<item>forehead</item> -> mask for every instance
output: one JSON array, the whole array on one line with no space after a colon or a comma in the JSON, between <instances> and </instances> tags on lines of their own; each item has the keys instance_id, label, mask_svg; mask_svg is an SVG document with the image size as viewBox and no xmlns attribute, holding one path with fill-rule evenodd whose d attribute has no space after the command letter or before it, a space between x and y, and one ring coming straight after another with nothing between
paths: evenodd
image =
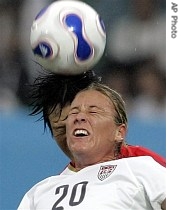
<instances>
[{"instance_id":1,"label":"forehead","mask_svg":"<svg viewBox=\"0 0 181 210\"><path fill-rule=\"evenodd\" d=\"M113 104L109 97L105 95L99 91L95 90L84 90L86 91L82 91L77 94L71 105L71 107L78 106L82 105L82 104L90 106L92 105L93 106L103 107L102 108L105 106L109 106L113 107Z\"/></svg>"}]
</instances>

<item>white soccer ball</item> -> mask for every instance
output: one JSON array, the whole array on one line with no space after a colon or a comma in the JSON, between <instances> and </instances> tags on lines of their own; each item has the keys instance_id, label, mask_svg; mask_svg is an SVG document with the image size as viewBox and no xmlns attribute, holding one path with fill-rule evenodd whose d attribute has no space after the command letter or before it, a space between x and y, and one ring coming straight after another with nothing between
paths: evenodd
<instances>
[{"instance_id":1,"label":"white soccer ball","mask_svg":"<svg viewBox=\"0 0 181 210\"><path fill-rule=\"evenodd\" d=\"M66 75L76 75L84 72L91 69L92 67L96 65L102 56L103 55L106 43L106 36L105 27L103 21L100 17L98 13L89 5L83 2L75 0L60 0L52 3L47 7L41 10L36 17L32 24L30 38L31 47L38 63L45 69L55 73Z\"/></svg>"}]
</instances>

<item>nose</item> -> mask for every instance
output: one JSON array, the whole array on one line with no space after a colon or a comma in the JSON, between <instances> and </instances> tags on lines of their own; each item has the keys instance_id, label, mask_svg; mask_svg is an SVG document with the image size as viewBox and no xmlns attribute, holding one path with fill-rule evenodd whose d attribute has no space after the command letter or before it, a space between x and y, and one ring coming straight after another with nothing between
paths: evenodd
<instances>
[{"instance_id":1,"label":"nose","mask_svg":"<svg viewBox=\"0 0 181 210\"><path fill-rule=\"evenodd\" d=\"M85 123L87 121L87 117L85 113L83 112L79 112L76 116L74 122L74 124L78 123L76 124Z\"/></svg>"}]
</instances>

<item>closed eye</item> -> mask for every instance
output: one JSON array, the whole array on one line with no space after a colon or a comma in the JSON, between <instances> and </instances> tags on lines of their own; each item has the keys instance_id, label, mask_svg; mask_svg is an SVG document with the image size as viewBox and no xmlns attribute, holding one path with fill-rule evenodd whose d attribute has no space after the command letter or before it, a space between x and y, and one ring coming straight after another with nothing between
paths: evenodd
<instances>
[{"instance_id":1,"label":"closed eye","mask_svg":"<svg viewBox=\"0 0 181 210\"><path fill-rule=\"evenodd\" d=\"M77 111L73 111L68 114L70 115L74 115L80 113Z\"/></svg>"},{"instance_id":2,"label":"closed eye","mask_svg":"<svg viewBox=\"0 0 181 210\"><path fill-rule=\"evenodd\" d=\"M104 112L103 109L100 108L96 106L92 106L88 107L88 109L86 111L87 113L92 114L100 114ZM74 115L80 113L78 112L82 112L78 109L80 108L74 107L76 108L72 108L69 113L69 115Z\"/></svg>"},{"instance_id":3,"label":"closed eye","mask_svg":"<svg viewBox=\"0 0 181 210\"><path fill-rule=\"evenodd\" d=\"M95 111L89 111L90 114L97 114L99 112Z\"/></svg>"},{"instance_id":4,"label":"closed eye","mask_svg":"<svg viewBox=\"0 0 181 210\"><path fill-rule=\"evenodd\" d=\"M78 108L74 108L70 110L69 115L78 114L79 112Z\"/></svg>"}]
</instances>

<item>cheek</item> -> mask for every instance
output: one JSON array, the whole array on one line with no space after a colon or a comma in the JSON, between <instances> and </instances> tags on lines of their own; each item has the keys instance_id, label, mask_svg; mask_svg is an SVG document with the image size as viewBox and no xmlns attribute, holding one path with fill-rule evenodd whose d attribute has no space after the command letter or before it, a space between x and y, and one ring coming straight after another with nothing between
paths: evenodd
<instances>
[{"instance_id":1,"label":"cheek","mask_svg":"<svg viewBox=\"0 0 181 210\"><path fill-rule=\"evenodd\" d=\"M71 116L69 116L66 121L66 136L69 136L71 128L73 124L73 117Z\"/></svg>"},{"instance_id":2,"label":"cheek","mask_svg":"<svg viewBox=\"0 0 181 210\"><path fill-rule=\"evenodd\" d=\"M115 141L116 129L116 124L115 126L114 122L110 121L112 122L108 121L105 121L104 124L102 122L98 123L96 123L94 127L95 127L94 129L95 133L94 131L95 136L100 136L98 137L106 140L107 138L107 141L111 142Z\"/></svg>"}]
</instances>

